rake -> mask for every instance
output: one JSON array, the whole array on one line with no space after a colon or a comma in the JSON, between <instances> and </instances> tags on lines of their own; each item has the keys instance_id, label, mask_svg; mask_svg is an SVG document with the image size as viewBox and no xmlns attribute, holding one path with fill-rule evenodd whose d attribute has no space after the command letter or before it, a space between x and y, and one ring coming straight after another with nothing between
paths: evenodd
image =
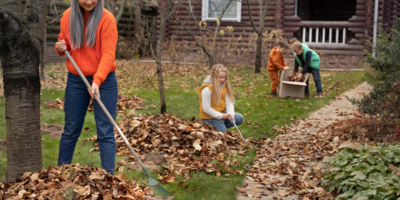
<instances>
[{"instance_id":1,"label":"rake","mask_svg":"<svg viewBox=\"0 0 400 200\"><path fill-rule=\"evenodd\" d=\"M246 143L246 142L243 136L237 126L235 122L231 117L230 119L231 121L234 125L238 131L244 143Z\"/></svg>"},{"instance_id":2,"label":"rake","mask_svg":"<svg viewBox=\"0 0 400 200\"><path fill-rule=\"evenodd\" d=\"M141 160L128 141L125 136L120 129L98 96L98 95L95 94L94 96L96 100L99 104L102 109L116 129L117 131L123 139L129 150L133 155L138 163L142 169L147 175L149 179L149 186L152 187L153 191L156 196L162 196L163 200L165 198L172 197L168 200L179 200L164 188L153 178L152 178L144 165ZM91 86L88 82L86 78L81 71L71 56L68 51L64 51L68 58L71 62L88 88L91 90ZM145 196L146 198L151 199L153 199L152 198Z\"/></svg>"}]
</instances>

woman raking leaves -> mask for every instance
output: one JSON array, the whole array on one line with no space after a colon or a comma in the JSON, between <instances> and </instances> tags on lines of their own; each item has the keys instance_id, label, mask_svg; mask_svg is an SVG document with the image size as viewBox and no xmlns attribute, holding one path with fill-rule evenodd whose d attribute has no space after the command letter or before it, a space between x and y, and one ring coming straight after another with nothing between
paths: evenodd
<instances>
[{"instance_id":1,"label":"woman raking leaves","mask_svg":"<svg viewBox=\"0 0 400 200\"><path fill-rule=\"evenodd\" d=\"M61 56L65 55L64 51L68 51L77 64L86 78L91 84L91 90L88 91L87 87L69 59L66 61L68 72L67 85L65 91L65 101L64 105L65 115L65 126L60 141L59 148L58 165L67 164L71 164L75 147L82 130L87 108L91 98L95 94L99 96L107 109L115 120L118 95L118 85L115 73L116 68L115 59L116 46L118 38L117 26L115 18L109 11L105 10L103 0L72 0L70 8L65 11L60 22L61 28L58 41L55 46L57 53ZM97 101L93 101L98 142L100 151L101 163L101 167L109 173L113 174L115 166L115 162L116 144L114 134L113 124L109 120Z\"/></svg>"}]
</instances>

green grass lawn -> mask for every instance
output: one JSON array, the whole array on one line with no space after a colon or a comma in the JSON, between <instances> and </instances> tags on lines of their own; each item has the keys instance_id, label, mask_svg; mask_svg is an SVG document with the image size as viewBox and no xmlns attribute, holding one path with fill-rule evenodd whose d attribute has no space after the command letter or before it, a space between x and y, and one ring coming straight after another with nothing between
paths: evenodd
<instances>
[{"instance_id":1,"label":"green grass lawn","mask_svg":"<svg viewBox=\"0 0 400 200\"><path fill-rule=\"evenodd\" d=\"M269 96L271 83L267 72L264 67L261 74L255 74L253 68L232 68L228 66L230 73L229 77L236 98L235 111L243 114L246 122L239 127L244 137L271 137L275 132L272 127L277 126L289 125L298 119L305 118L312 112L329 103L331 99L349 89L354 87L363 81L364 72L321 72L323 86L326 97L319 99L312 98L306 99L287 99L273 98ZM164 64L163 69L167 112L184 119L195 117L199 120L198 113L199 107L197 90L208 74L208 67L204 65L182 65ZM135 110L135 114L158 114L160 109L160 102L155 64L149 63L138 63L121 60L117 62L118 68L116 72L118 77L120 94L128 96L137 95L145 99L144 110ZM181 200L188 199L235 199L236 190L234 185L241 186L245 175L223 174L219 177L215 177L215 173L198 172L190 174L194 177L185 181L183 185L177 183L185 178L178 176L174 184L161 184ZM86 139L96 134L94 117L93 112L88 112L84 126L88 128L83 131L76 147L73 162L85 165L90 164L100 168L99 151L89 152L95 145ZM42 85L41 101L50 100L64 97L63 89L66 83L66 72L64 64L52 64L46 66L46 73L55 79ZM57 163L59 139L50 137L48 134L42 133L43 151L43 168ZM41 123L52 124L64 124L63 110L43 108L45 104L41 103ZM140 170L132 168L125 168L124 175L131 180L135 179L140 182L147 183L147 176ZM4 95L0 103L0 139L6 140ZM4 181L6 170L6 149L1 149L0 154L0 180ZM250 150L240 161L241 165L238 169L243 169L246 164L250 164L255 155L254 150ZM316 88L311 77L310 84L311 96L315 94ZM334 85L328 92L324 89ZM156 173L152 172L153 179L157 177ZM117 162L124 158L117 157ZM187 188L182 186L187 184Z\"/></svg>"}]
</instances>

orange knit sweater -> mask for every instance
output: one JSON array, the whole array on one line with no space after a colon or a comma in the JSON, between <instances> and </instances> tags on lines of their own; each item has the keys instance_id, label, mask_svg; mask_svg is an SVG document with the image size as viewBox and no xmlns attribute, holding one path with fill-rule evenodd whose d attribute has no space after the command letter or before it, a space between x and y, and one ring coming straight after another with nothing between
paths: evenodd
<instances>
[{"instance_id":1,"label":"orange knit sweater","mask_svg":"<svg viewBox=\"0 0 400 200\"><path fill-rule=\"evenodd\" d=\"M94 47L86 46L86 36L84 46L78 49L71 49L70 42L69 26L70 8L68 8L64 13L60 23L61 30L59 36L59 40L65 40L66 46L72 57L82 72L86 76L93 76L93 82L100 86L104 81L108 74L116 70L115 57L116 47L118 36L116 21L113 15L105 9L103 11L103 15L98 25L96 36L96 41ZM79 75L68 58L67 61L67 68L70 73L77 75ZM84 35L86 34L86 30L89 14L84 14L85 22L85 28ZM56 52L61 56L65 55L65 52L59 53L56 48Z\"/></svg>"},{"instance_id":2,"label":"orange knit sweater","mask_svg":"<svg viewBox=\"0 0 400 200\"><path fill-rule=\"evenodd\" d=\"M274 71L283 70L285 66L287 66L286 62L285 62L283 54L278 51L276 46L271 52L270 55L268 62L267 69L270 70Z\"/></svg>"}]
</instances>

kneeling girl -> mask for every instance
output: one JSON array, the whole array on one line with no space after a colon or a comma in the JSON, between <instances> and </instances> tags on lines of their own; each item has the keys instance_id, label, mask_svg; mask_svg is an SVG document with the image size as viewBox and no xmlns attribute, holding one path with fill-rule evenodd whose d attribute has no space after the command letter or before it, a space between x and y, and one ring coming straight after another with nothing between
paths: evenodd
<instances>
[{"instance_id":1,"label":"kneeling girl","mask_svg":"<svg viewBox=\"0 0 400 200\"><path fill-rule=\"evenodd\" d=\"M233 127L232 119L237 125L243 124L244 119L242 115L234 112L234 97L229 81L228 76L229 74L227 69L224 65L220 64L215 64L212 68L209 76L207 77L198 91L200 108L199 114L202 122L205 122L210 125L216 127L216 130L222 132L226 132L228 128Z\"/></svg>"}]
</instances>

